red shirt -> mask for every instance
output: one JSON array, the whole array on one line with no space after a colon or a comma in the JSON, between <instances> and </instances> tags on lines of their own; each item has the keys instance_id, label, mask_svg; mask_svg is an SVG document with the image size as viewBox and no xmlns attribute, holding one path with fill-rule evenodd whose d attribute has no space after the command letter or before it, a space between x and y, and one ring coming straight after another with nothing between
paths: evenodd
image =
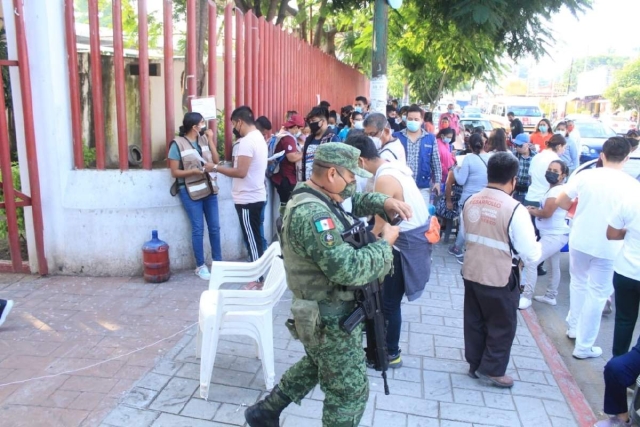
<instances>
[{"instance_id":1,"label":"red shirt","mask_svg":"<svg viewBox=\"0 0 640 427\"><path fill-rule=\"evenodd\" d=\"M295 185L297 181L296 176L296 170L295 163L290 162L285 155L292 153L295 153L299 151L295 140L291 135L286 135L279 141L275 149L275 153L278 153L284 150L285 152L284 158L282 159L278 173L273 175L271 178L276 185L280 185L282 182L282 178L285 177L288 179L289 183Z\"/></svg>"}]
</instances>

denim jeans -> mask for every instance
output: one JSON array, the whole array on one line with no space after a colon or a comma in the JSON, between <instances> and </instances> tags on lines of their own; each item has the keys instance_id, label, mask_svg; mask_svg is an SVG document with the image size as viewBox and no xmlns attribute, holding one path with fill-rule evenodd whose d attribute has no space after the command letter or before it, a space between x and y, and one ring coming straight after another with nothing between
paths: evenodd
<instances>
[{"instance_id":1,"label":"denim jeans","mask_svg":"<svg viewBox=\"0 0 640 427\"><path fill-rule=\"evenodd\" d=\"M205 264L203 240L204 232L204 219L206 218L213 261L222 261L222 255L220 237L220 230L217 195L211 195L203 199L193 201L189 196L186 187L180 187L179 194L182 203L191 223L192 231L192 245L197 266L201 266Z\"/></svg>"},{"instance_id":2,"label":"denim jeans","mask_svg":"<svg viewBox=\"0 0 640 427\"><path fill-rule=\"evenodd\" d=\"M382 294L383 313L387 324L386 338L388 353L391 357L397 355L399 351L399 343L402 319L401 310L401 304L405 291L404 276L402 270L402 264L400 252L393 248L393 266L394 270L393 275L387 275L384 279Z\"/></svg>"},{"instance_id":3,"label":"denim jeans","mask_svg":"<svg viewBox=\"0 0 640 427\"><path fill-rule=\"evenodd\" d=\"M640 375L640 351L637 344L630 351L622 355L613 357L606 365L604 371L605 388L604 403L604 413L611 415L617 415L628 411L627 387L634 385L638 376Z\"/></svg>"}]
</instances>

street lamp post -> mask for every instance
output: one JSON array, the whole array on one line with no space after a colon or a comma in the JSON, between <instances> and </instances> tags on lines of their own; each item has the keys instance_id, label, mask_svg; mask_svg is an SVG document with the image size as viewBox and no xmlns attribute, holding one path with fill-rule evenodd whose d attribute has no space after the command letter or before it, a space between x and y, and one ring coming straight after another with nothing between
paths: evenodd
<instances>
[{"instance_id":1,"label":"street lamp post","mask_svg":"<svg viewBox=\"0 0 640 427\"><path fill-rule=\"evenodd\" d=\"M374 11L374 17L372 65L372 77L370 83L370 111L386 114L387 94L388 83L387 74L388 15L388 7L387 0L375 0Z\"/></svg>"}]
</instances>

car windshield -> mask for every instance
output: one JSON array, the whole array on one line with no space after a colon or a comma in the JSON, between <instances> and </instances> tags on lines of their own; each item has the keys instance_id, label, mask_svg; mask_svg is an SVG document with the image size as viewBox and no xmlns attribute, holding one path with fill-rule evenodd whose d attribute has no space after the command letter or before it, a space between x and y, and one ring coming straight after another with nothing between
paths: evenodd
<instances>
[{"instance_id":1,"label":"car windshield","mask_svg":"<svg viewBox=\"0 0 640 427\"><path fill-rule=\"evenodd\" d=\"M461 120L461 123L465 129L471 129L471 130L476 127L482 127L485 131L489 131L493 130L493 128L491 124L491 122L484 120Z\"/></svg>"},{"instance_id":2,"label":"car windshield","mask_svg":"<svg viewBox=\"0 0 640 427\"><path fill-rule=\"evenodd\" d=\"M543 116L539 108L535 106L512 106L508 107L508 111L513 112L516 117L527 116Z\"/></svg>"},{"instance_id":3,"label":"car windshield","mask_svg":"<svg viewBox=\"0 0 640 427\"><path fill-rule=\"evenodd\" d=\"M578 128L581 137L586 138L607 138L612 137L618 135L612 129L606 126L599 122L579 122L575 124Z\"/></svg>"},{"instance_id":4,"label":"car windshield","mask_svg":"<svg viewBox=\"0 0 640 427\"><path fill-rule=\"evenodd\" d=\"M477 107L466 107L463 112L466 114L479 114L481 113L481 109Z\"/></svg>"}]
</instances>

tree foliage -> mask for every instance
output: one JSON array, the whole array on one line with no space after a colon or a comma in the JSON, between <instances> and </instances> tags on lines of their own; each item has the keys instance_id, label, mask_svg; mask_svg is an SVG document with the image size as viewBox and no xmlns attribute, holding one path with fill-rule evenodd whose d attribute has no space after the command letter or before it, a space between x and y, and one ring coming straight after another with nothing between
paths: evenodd
<instances>
[{"instance_id":1,"label":"tree foliage","mask_svg":"<svg viewBox=\"0 0 640 427\"><path fill-rule=\"evenodd\" d=\"M610 87L606 90L604 95L617 107L621 107L627 109L634 109L640 112L640 57L634 60L629 62L617 73L613 82Z\"/></svg>"}]
</instances>

